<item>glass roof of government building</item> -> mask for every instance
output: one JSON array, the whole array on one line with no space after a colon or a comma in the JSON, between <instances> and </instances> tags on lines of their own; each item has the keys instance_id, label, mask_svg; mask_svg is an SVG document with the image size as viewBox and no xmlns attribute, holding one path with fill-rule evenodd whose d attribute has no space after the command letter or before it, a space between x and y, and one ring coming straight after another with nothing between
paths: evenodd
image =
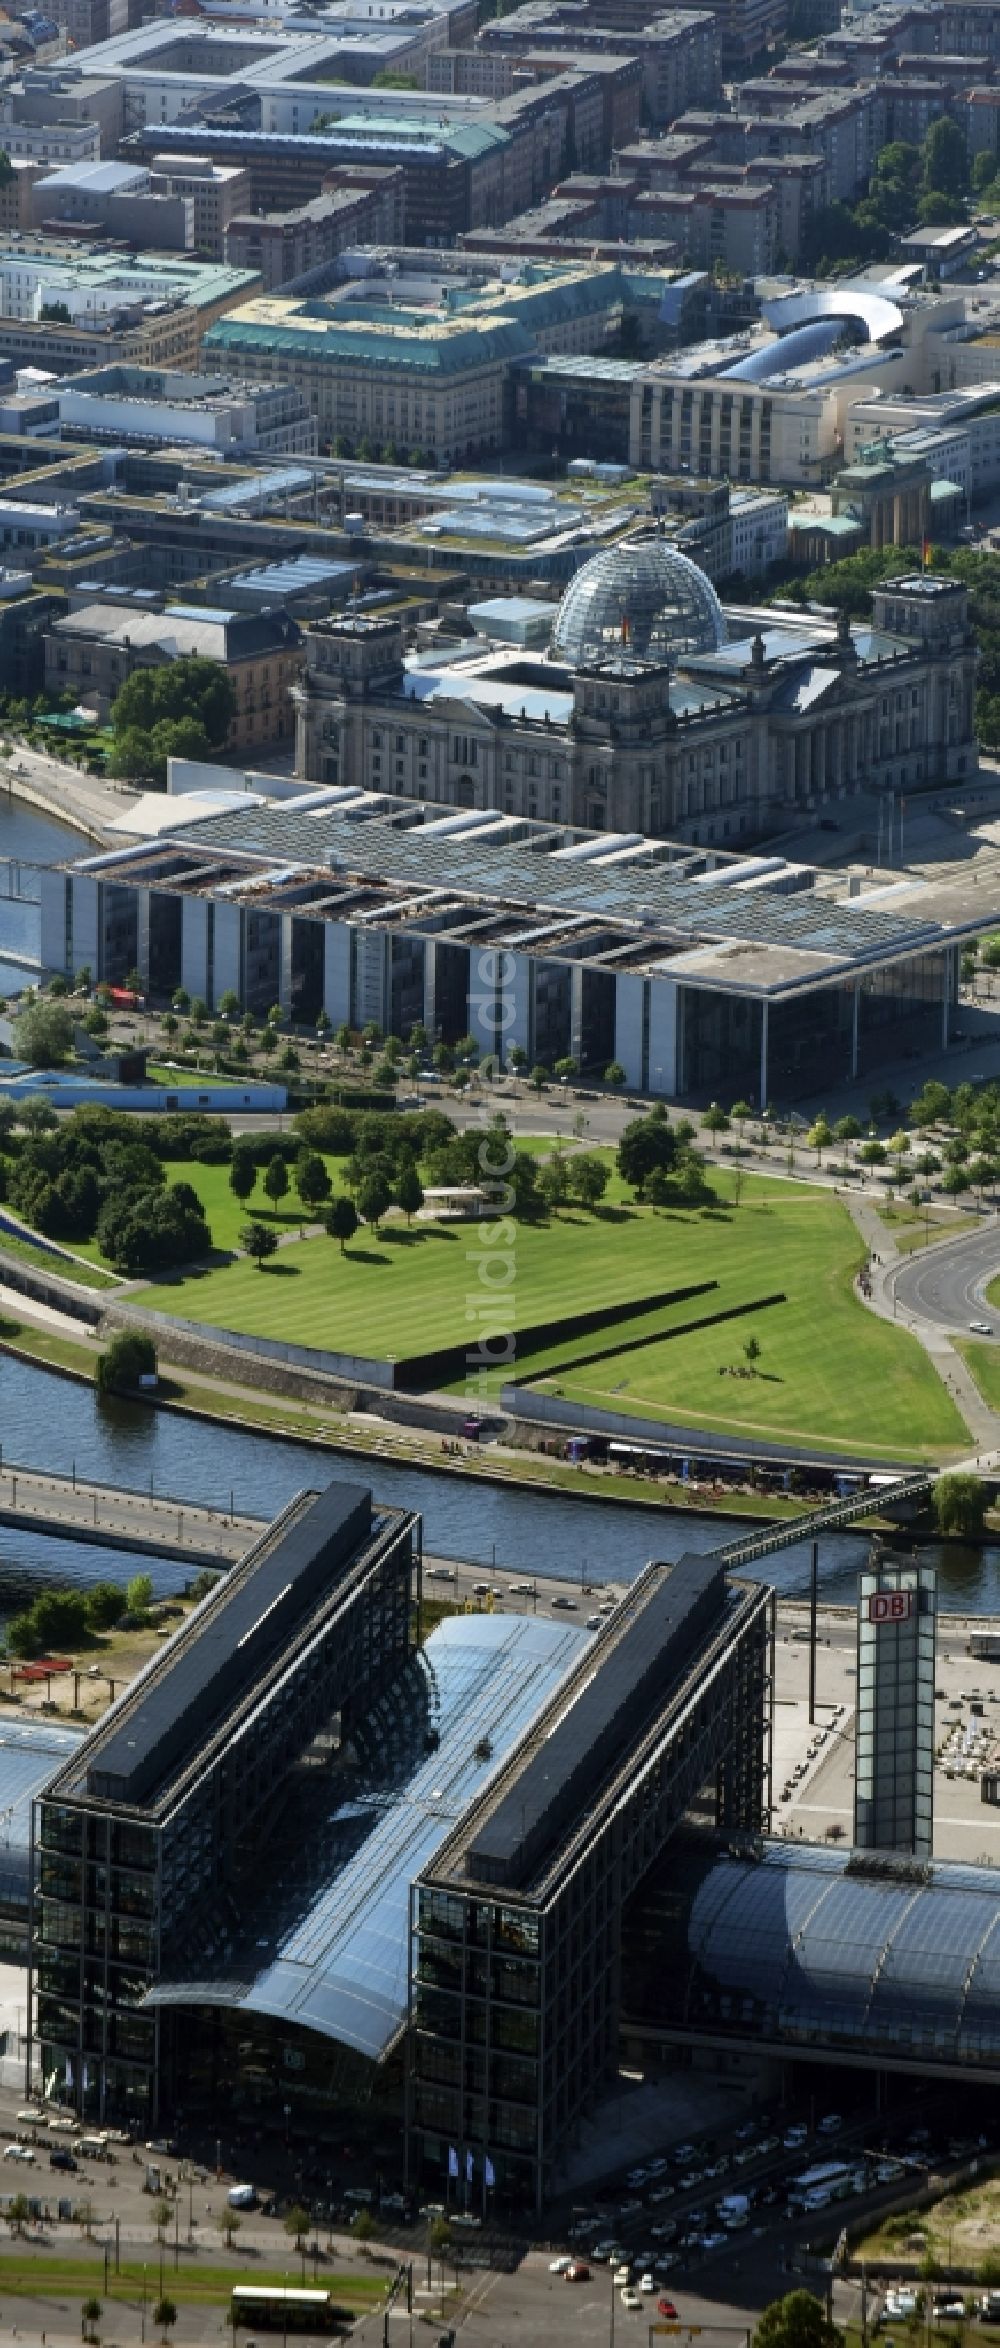
<instances>
[{"instance_id":1,"label":"glass roof of government building","mask_svg":"<svg viewBox=\"0 0 1000 2348\"><path fill-rule=\"evenodd\" d=\"M685 1902L687 1977L678 1976L678 2019L711 2028L747 2029L755 2038L799 2045L819 2044L959 2064L1000 2060L1000 1899L994 1870L956 1865L921 1865L884 1856L773 1844L747 1859L674 1853L670 1893Z\"/></svg>"},{"instance_id":2,"label":"glass roof of government building","mask_svg":"<svg viewBox=\"0 0 1000 2348\"><path fill-rule=\"evenodd\" d=\"M599 862L570 866L528 843L477 842L471 829L440 838L430 823L401 830L374 817L361 822L327 807L297 814L293 803L276 808L263 804L208 816L172 836L199 848L264 856L286 869L294 863L390 882L537 910L572 911L649 930L681 943L707 938L753 940L857 962L907 949L911 942L930 943L940 931L938 922L912 908L905 913L807 895L739 895L725 884L725 870L692 884L662 865L632 865L614 870Z\"/></svg>"},{"instance_id":3,"label":"glass roof of government building","mask_svg":"<svg viewBox=\"0 0 1000 2348\"><path fill-rule=\"evenodd\" d=\"M360 1723L352 1723L350 1750L326 1768L305 1770L282 1813L274 1844L255 1848L253 1882L235 1885L233 1900L199 1918L196 1937L164 1955L162 1978L148 2003L227 2005L300 2025L378 2060L407 2014L410 1886L589 1643L585 1631L540 1619L481 1615L446 1618Z\"/></svg>"}]
</instances>

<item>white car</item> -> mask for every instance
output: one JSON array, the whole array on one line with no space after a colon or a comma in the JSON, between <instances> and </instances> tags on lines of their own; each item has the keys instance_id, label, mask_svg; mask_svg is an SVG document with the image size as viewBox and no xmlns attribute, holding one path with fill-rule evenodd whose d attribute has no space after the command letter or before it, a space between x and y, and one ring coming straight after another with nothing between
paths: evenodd
<instances>
[{"instance_id":1,"label":"white car","mask_svg":"<svg viewBox=\"0 0 1000 2348\"><path fill-rule=\"evenodd\" d=\"M560 2276L566 2273L569 2268L574 2262L570 2256L565 2254L559 2256L550 2262L549 2267L550 2274Z\"/></svg>"},{"instance_id":2,"label":"white car","mask_svg":"<svg viewBox=\"0 0 1000 2348\"><path fill-rule=\"evenodd\" d=\"M613 2280L615 2287L623 2287L629 2284L631 2277L631 2271L628 2265L620 2265L614 2270Z\"/></svg>"},{"instance_id":3,"label":"white car","mask_svg":"<svg viewBox=\"0 0 1000 2348\"><path fill-rule=\"evenodd\" d=\"M834 2135L843 2125L842 2115L838 2113L828 2113L818 2122L818 2133Z\"/></svg>"},{"instance_id":4,"label":"white car","mask_svg":"<svg viewBox=\"0 0 1000 2348\"><path fill-rule=\"evenodd\" d=\"M35 2158L33 2148L16 2143L11 2143L4 2148L3 2159L8 2160L22 2161L33 2163Z\"/></svg>"},{"instance_id":5,"label":"white car","mask_svg":"<svg viewBox=\"0 0 1000 2348\"><path fill-rule=\"evenodd\" d=\"M650 2295L654 2293L657 2287L652 2273L648 2271L642 2275L639 2284L639 2291L644 2295Z\"/></svg>"},{"instance_id":6,"label":"white car","mask_svg":"<svg viewBox=\"0 0 1000 2348\"><path fill-rule=\"evenodd\" d=\"M630 2287L621 2289L621 2303L624 2309L629 2312L641 2312L643 2302L639 2292Z\"/></svg>"}]
</instances>

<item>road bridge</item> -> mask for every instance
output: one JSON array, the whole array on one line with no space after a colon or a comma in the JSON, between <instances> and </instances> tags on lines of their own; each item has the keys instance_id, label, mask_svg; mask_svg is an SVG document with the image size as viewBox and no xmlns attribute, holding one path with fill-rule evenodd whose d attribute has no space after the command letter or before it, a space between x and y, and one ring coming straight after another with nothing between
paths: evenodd
<instances>
[{"instance_id":1,"label":"road bridge","mask_svg":"<svg viewBox=\"0 0 1000 2348\"><path fill-rule=\"evenodd\" d=\"M0 1447L0 1524L32 1529L37 1533L199 1565L223 1567L237 1561L264 1529L264 1520L236 1513L232 1506L213 1509L170 1496L129 1490L30 1468L4 1458Z\"/></svg>"}]
</instances>

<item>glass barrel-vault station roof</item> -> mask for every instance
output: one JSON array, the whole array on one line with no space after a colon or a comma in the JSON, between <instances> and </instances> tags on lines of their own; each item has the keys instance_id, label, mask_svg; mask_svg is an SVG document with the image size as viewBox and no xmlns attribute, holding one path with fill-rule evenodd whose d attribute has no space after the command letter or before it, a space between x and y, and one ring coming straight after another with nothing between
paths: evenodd
<instances>
[{"instance_id":1,"label":"glass barrel-vault station roof","mask_svg":"<svg viewBox=\"0 0 1000 2348\"><path fill-rule=\"evenodd\" d=\"M553 654L578 669L625 647L637 659L672 662L686 656L713 652L727 641L727 626L719 599L705 571L665 540L626 538L604 549L575 574L560 603L553 630Z\"/></svg>"},{"instance_id":2,"label":"glass barrel-vault station roof","mask_svg":"<svg viewBox=\"0 0 1000 2348\"><path fill-rule=\"evenodd\" d=\"M459 1818L530 1725L590 1640L582 1630L539 1619L469 1615L445 1619L352 1732L350 1751L328 1768L306 1771L273 1844L256 1852L252 1885L239 1885L236 1900L198 1924L198 1937L165 1956L163 1976L146 2003L231 2006L313 2030L376 2060L389 2046L407 2012L410 1942L409 1889ZM236 1906L242 1915L239 1937L232 1921Z\"/></svg>"},{"instance_id":3,"label":"glass barrel-vault station roof","mask_svg":"<svg viewBox=\"0 0 1000 2348\"><path fill-rule=\"evenodd\" d=\"M895 2060L990 2068L1000 2067L1000 1899L993 1869L916 1862L814 1847L797 1850L774 1843L752 1858L676 1856L673 1890L686 1896L686 1978L678 1982L677 2020L793 2047L826 2047Z\"/></svg>"}]
</instances>

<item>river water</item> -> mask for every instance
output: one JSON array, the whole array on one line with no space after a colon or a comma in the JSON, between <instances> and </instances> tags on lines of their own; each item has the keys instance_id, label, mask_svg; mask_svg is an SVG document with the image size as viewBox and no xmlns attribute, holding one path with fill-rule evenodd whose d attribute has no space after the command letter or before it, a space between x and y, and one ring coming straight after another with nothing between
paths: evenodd
<instances>
[{"instance_id":1,"label":"river water","mask_svg":"<svg viewBox=\"0 0 1000 2348\"><path fill-rule=\"evenodd\" d=\"M440 1471L354 1461L332 1450L300 1446L138 1405L100 1401L89 1388L8 1356L0 1356L0 1436L5 1460L38 1466L128 1486L217 1505L232 1492L237 1510L271 1517L302 1485L371 1478L378 1498L421 1511L427 1548L521 1575L543 1572L578 1583L583 1579L631 1579L652 1557L674 1560L686 1549L707 1550L733 1535L737 1528L656 1507L632 1507L562 1494L494 1487ZM0 1621L54 1582L124 1579L132 1567L126 1554L3 1528L0 1532ZM939 1567L939 1601L944 1610L1000 1614L1000 1549L949 1548L925 1552ZM0 860L54 862L85 847L78 834L0 795ZM851 1604L866 1551L864 1538L846 1533L823 1540L820 1556L822 1591L827 1598ZM38 907L0 899L0 992L17 984L17 954L38 951ZM804 1542L771 1560L768 1576L787 1595L806 1588L809 1560ZM161 1593L183 1586L183 1567L145 1560Z\"/></svg>"},{"instance_id":2,"label":"river water","mask_svg":"<svg viewBox=\"0 0 1000 2348\"><path fill-rule=\"evenodd\" d=\"M217 1506L232 1494L236 1510L270 1517L301 1487L370 1478L378 1498L421 1511L427 1549L475 1561L515 1577L545 1572L577 1585L583 1578L631 1580L651 1557L674 1561L685 1549L706 1550L733 1536L737 1527L656 1507L632 1507L585 1497L499 1487L435 1470L354 1461L332 1449L294 1444L136 1404L101 1400L87 1387L10 1356L0 1356L0 1420L4 1459L101 1480ZM122 1579L133 1569L126 1554L3 1528L0 1532L0 1619L52 1582ZM1000 1550L928 1546L925 1555L939 1567L940 1604L947 1612L1000 1613ZM825 1598L852 1604L867 1545L861 1535L841 1534L821 1542L821 1586ZM768 1578L786 1595L802 1593L807 1585L809 1551L805 1541L779 1554L767 1567ZM148 1564L159 1592L183 1586L184 1568L153 1560Z\"/></svg>"}]
</instances>

